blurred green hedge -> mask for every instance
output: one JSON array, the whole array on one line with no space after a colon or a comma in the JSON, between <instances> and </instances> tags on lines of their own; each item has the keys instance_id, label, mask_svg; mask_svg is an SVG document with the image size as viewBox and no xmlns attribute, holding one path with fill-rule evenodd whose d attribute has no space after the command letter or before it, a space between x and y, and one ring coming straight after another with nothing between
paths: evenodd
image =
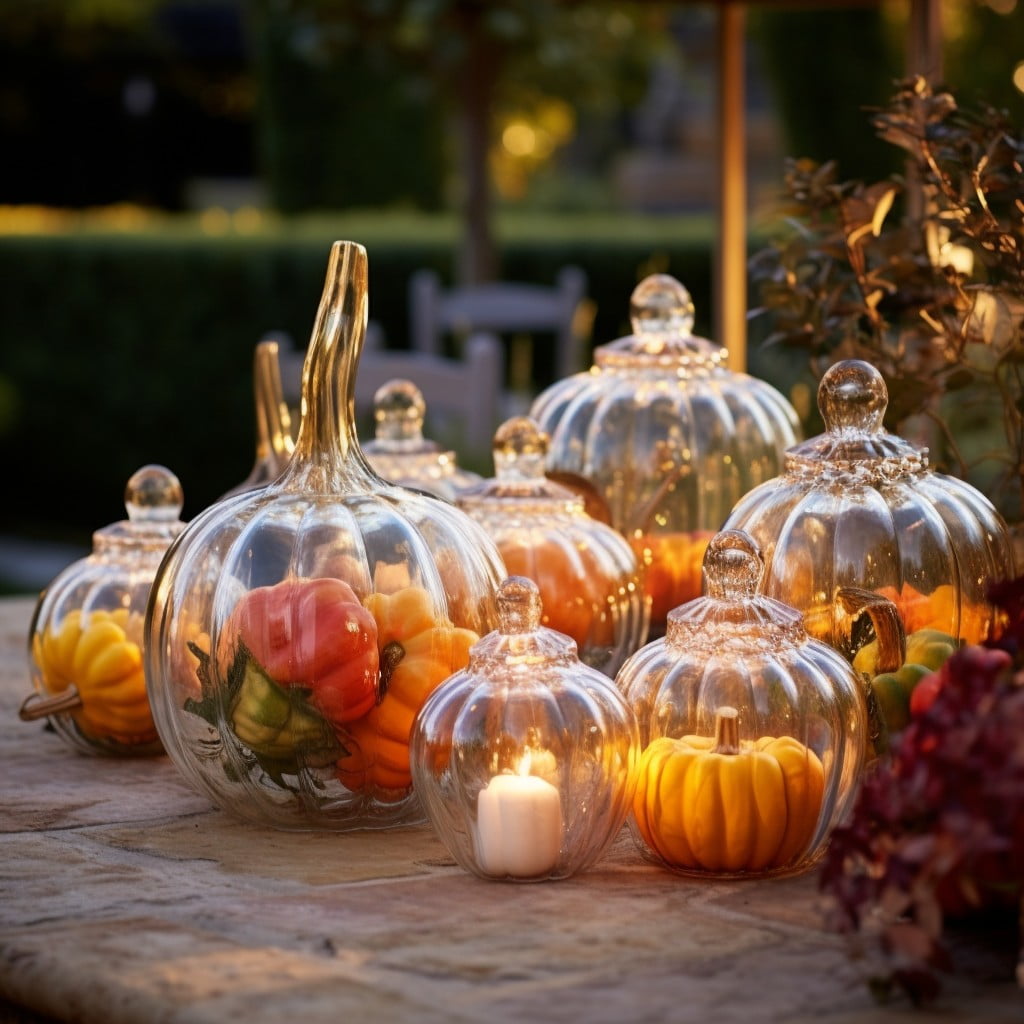
<instances>
[{"instance_id":1,"label":"blurred green hedge","mask_svg":"<svg viewBox=\"0 0 1024 1024\"><path fill-rule=\"evenodd\" d=\"M196 229L114 234L84 231L0 237L0 456L7 485L0 509L0 531L86 541L94 528L124 517L123 492L128 477L144 463L163 463L182 479L188 519L246 476L255 457L251 367L255 343L269 329L287 329L299 345L306 345L319 299L330 245L335 238L355 238L368 247L370 316L383 325L389 347L405 347L407 334L407 283L415 269L431 265L449 281L454 263L454 230L444 222L405 233L383 228L375 233L356 222L306 231L277 231L210 237ZM710 333L713 222L707 217L673 227L666 222L553 225L551 217L535 236L525 227L501 235L504 278L551 283L561 265L574 262L585 270L596 309L593 340L600 344L628 332L628 301L633 287L647 272L669 272L684 282L695 296L698 332Z\"/></svg>"}]
</instances>

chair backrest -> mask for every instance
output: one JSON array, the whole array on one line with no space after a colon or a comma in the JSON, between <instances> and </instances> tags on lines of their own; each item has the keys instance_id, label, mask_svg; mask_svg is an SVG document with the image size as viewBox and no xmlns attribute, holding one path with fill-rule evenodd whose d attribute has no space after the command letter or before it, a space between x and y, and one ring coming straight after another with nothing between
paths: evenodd
<instances>
[{"instance_id":1,"label":"chair backrest","mask_svg":"<svg viewBox=\"0 0 1024 1024\"><path fill-rule=\"evenodd\" d=\"M410 337L412 350L445 355L447 337L466 337L477 330L503 335L549 333L555 341L551 370L559 379L586 368L584 346L589 339L593 316L586 297L587 281L585 273L578 267L566 266L559 273L553 286L528 283L500 282L444 289L438 273L428 269L414 272L409 283Z\"/></svg>"},{"instance_id":2,"label":"chair backrest","mask_svg":"<svg viewBox=\"0 0 1024 1024\"><path fill-rule=\"evenodd\" d=\"M372 415L375 395L381 386L394 379L409 379L418 386L424 398L429 427L444 425L446 433L457 433L461 449L477 456L490 451L494 433L503 413L504 348L496 335L478 331L467 340L463 356L457 359L430 353L387 349L378 335L373 346L363 348L356 374L355 401L357 418ZM273 332L271 336L280 342L279 357L284 398L292 406L298 406L301 396L301 379L306 352L296 348L282 332Z\"/></svg>"}]
</instances>

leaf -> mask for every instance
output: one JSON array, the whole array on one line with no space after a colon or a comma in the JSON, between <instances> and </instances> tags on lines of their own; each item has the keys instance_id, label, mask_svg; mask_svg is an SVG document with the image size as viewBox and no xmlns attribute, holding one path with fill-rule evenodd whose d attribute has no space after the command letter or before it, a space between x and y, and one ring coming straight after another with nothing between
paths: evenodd
<instances>
[{"instance_id":1,"label":"leaf","mask_svg":"<svg viewBox=\"0 0 1024 1024\"><path fill-rule=\"evenodd\" d=\"M284 776L297 776L307 767L325 767L350 754L329 723L309 702L310 689L300 687L283 688L270 676L244 643L239 642L223 683L214 678L214 662L209 654L191 642L187 645L198 660L196 672L201 684L201 699L188 698L183 706L185 710L202 718L223 734L227 731L243 750L242 759L252 766L258 766L279 787L291 789ZM265 749L253 749L237 736L225 714L233 714L243 692L253 686L267 689L278 702L290 708L287 721L301 723L302 730L289 757L280 757ZM224 769L229 778L237 781L236 770L228 760Z\"/></svg>"},{"instance_id":2,"label":"leaf","mask_svg":"<svg viewBox=\"0 0 1024 1024\"><path fill-rule=\"evenodd\" d=\"M847 240L848 244L852 247L856 246L861 240L872 233L872 223L865 223L856 228L848 234Z\"/></svg>"},{"instance_id":3,"label":"leaf","mask_svg":"<svg viewBox=\"0 0 1024 1024\"><path fill-rule=\"evenodd\" d=\"M879 199L875 208L871 224L873 233L876 237L881 235L884 222L892 206L898 190L893 186L888 186Z\"/></svg>"},{"instance_id":4,"label":"leaf","mask_svg":"<svg viewBox=\"0 0 1024 1024\"><path fill-rule=\"evenodd\" d=\"M199 716L213 726L218 727L218 717L217 712L218 704L216 688L211 678L211 656L190 640L186 646L197 660L196 674L201 686L201 695L199 701L191 697L186 700L183 706L185 711Z\"/></svg>"},{"instance_id":5,"label":"leaf","mask_svg":"<svg viewBox=\"0 0 1024 1024\"><path fill-rule=\"evenodd\" d=\"M864 302L870 308L874 309L885 296L886 292L881 289L877 289L865 295Z\"/></svg>"},{"instance_id":6,"label":"leaf","mask_svg":"<svg viewBox=\"0 0 1024 1024\"><path fill-rule=\"evenodd\" d=\"M311 689L299 686L284 687L273 679L244 643L240 642L228 674L227 705L230 710L229 724L239 740L250 749L268 774L274 769L297 775L302 766L321 767L332 764L347 753L329 722L310 701ZM282 757L282 750L290 752Z\"/></svg>"}]
</instances>

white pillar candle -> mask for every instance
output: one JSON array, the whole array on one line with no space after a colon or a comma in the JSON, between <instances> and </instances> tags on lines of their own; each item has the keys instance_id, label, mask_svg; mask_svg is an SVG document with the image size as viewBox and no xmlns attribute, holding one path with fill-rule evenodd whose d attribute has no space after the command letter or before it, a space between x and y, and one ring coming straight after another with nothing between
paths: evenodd
<instances>
[{"instance_id":1,"label":"white pillar candle","mask_svg":"<svg viewBox=\"0 0 1024 1024\"><path fill-rule=\"evenodd\" d=\"M538 877L551 871L557 864L560 852L563 825L559 792L553 785L536 776L504 774L494 777L479 795L477 809L477 852L479 864L484 873L496 877L509 876L519 878Z\"/></svg>"}]
</instances>

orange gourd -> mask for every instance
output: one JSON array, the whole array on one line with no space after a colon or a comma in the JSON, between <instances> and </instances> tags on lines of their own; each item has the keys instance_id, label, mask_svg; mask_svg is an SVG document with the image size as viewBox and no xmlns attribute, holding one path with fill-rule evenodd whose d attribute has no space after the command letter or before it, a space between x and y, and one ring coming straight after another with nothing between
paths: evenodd
<instances>
[{"instance_id":1,"label":"orange gourd","mask_svg":"<svg viewBox=\"0 0 1024 1024\"><path fill-rule=\"evenodd\" d=\"M412 786L409 745L413 721L429 695L448 677L468 663L470 647L480 638L474 631L453 626L447 618L438 617L428 590L410 585L391 594L371 593L364 602L376 622L381 673L381 699L366 716L351 724L341 739L347 753L337 763L339 779L352 790L373 789L382 800L402 800Z\"/></svg>"},{"instance_id":2,"label":"orange gourd","mask_svg":"<svg viewBox=\"0 0 1024 1024\"><path fill-rule=\"evenodd\" d=\"M981 643L988 635L993 617L993 610L985 605L972 603L964 598L957 608L957 590L951 584L941 584L929 593L922 593L908 583L904 583L898 592L895 587L880 587L878 592L893 602L899 611L907 634L929 629L937 630L957 637L966 644Z\"/></svg>"},{"instance_id":3,"label":"orange gourd","mask_svg":"<svg viewBox=\"0 0 1024 1024\"><path fill-rule=\"evenodd\" d=\"M513 532L499 540L498 546L509 575L531 578L537 584L543 607L541 624L569 636L581 650L588 646L609 646L615 643L614 584L593 549L584 544L548 538L534 544L530 537Z\"/></svg>"},{"instance_id":4,"label":"orange gourd","mask_svg":"<svg viewBox=\"0 0 1024 1024\"><path fill-rule=\"evenodd\" d=\"M645 590L651 600L651 624L663 626L669 612L677 606L700 596L702 591L702 566L704 554L713 533L707 531L651 533L641 535L633 541L633 546L640 564L644 569Z\"/></svg>"}]
</instances>

